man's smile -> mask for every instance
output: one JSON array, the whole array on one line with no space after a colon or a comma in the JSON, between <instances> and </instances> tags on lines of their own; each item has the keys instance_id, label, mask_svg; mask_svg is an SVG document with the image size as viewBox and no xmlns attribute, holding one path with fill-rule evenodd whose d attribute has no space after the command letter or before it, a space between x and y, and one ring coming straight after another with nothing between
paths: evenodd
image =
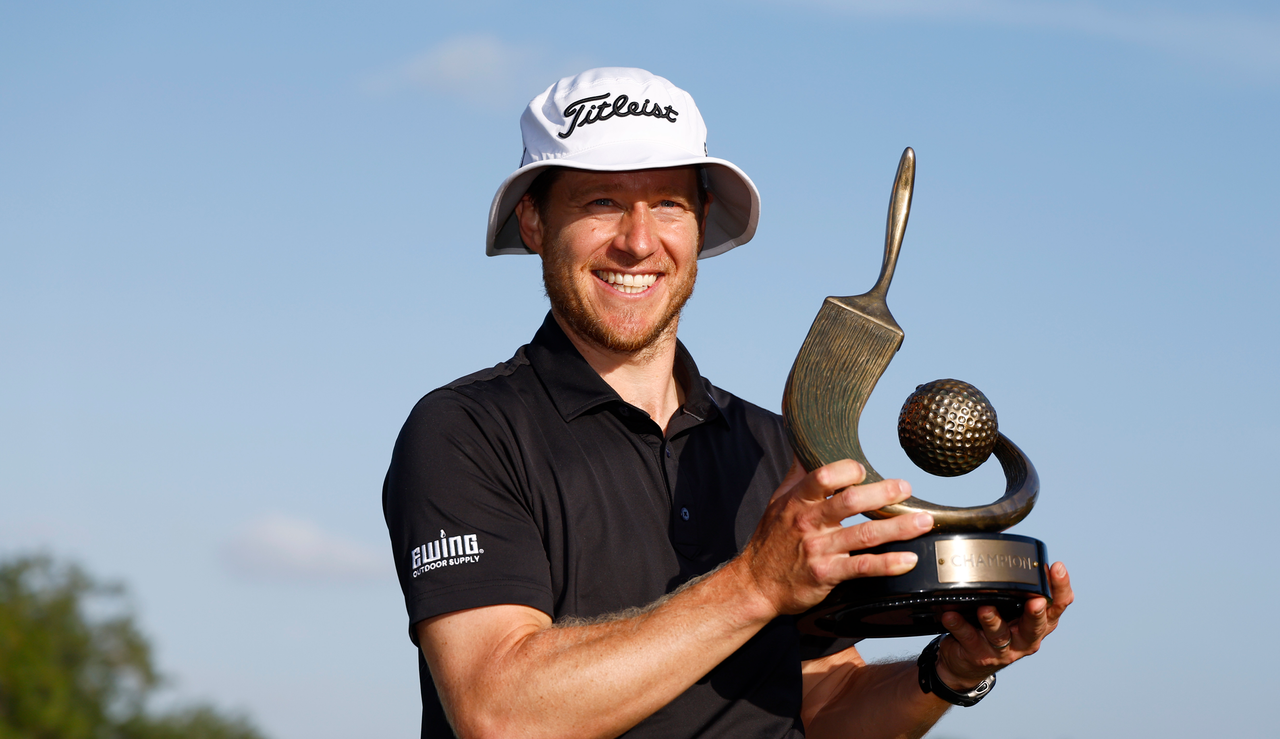
<instances>
[{"instance_id":1,"label":"man's smile","mask_svg":"<svg viewBox=\"0 0 1280 739\"><path fill-rule=\"evenodd\" d=\"M642 293L655 283L659 275L655 273L639 274L631 274L600 270L594 270L593 274L598 278L620 292L628 294Z\"/></svg>"}]
</instances>

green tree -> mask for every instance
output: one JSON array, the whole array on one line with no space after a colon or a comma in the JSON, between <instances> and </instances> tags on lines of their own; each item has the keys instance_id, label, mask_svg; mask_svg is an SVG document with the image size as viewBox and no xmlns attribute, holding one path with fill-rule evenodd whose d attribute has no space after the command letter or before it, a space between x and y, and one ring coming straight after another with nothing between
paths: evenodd
<instances>
[{"instance_id":1,"label":"green tree","mask_svg":"<svg viewBox=\"0 0 1280 739\"><path fill-rule=\"evenodd\" d=\"M244 718L226 716L202 704L158 716L147 711L147 700L163 682L153 664L150 646L128 610L123 587L96 582L77 566L55 564L49 557L37 556L0 561L0 739L263 739Z\"/></svg>"}]
</instances>

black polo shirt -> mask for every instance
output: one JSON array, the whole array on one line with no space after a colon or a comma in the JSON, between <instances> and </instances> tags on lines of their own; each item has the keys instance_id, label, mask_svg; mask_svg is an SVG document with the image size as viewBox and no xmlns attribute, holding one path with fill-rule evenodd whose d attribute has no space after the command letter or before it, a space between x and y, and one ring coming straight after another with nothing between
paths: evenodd
<instances>
[{"instance_id":1,"label":"black polo shirt","mask_svg":"<svg viewBox=\"0 0 1280 739\"><path fill-rule=\"evenodd\" d=\"M458 380L425 396L414 408L397 441L383 491L384 510L415 644L414 623L443 613L495 604L523 604L558 618L569 616L589 618L649 603L734 556L750 537L771 495L789 468L792 454L780 417L731 395L702 378L683 344L677 349L676 374L686 398L664 434L646 412L628 404L589 366L549 314L532 341L505 363ZM790 617L777 619L677 699L631 730L628 737L792 737L802 735L800 646ZM419 652L424 737L451 737L424 659Z\"/></svg>"}]
</instances>

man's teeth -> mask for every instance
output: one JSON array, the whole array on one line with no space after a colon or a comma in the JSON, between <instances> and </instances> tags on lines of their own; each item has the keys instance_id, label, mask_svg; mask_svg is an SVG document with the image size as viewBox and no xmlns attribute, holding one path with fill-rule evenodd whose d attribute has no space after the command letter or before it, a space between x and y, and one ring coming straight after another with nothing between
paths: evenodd
<instances>
[{"instance_id":1,"label":"man's teeth","mask_svg":"<svg viewBox=\"0 0 1280 739\"><path fill-rule=\"evenodd\" d=\"M599 278L608 283L620 291L626 293L638 293L644 291L655 283L658 275L654 274L629 274L604 271L596 271L595 273Z\"/></svg>"}]
</instances>

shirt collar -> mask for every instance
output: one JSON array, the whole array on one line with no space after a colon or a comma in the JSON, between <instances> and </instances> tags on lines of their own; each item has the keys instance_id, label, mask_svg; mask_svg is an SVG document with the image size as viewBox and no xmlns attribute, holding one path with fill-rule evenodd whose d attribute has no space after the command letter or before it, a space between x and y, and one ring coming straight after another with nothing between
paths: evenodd
<instances>
[{"instance_id":1,"label":"shirt collar","mask_svg":"<svg viewBox=\"0 0 1280 739\"><path fill-rule=\"evenodd\" d=\"M685 393L685 399L681 411L701 421L711 420L718 417L727 419L709 392L710 383L701 376L691 355L683 343L677 342L674 372L676 379Z\"/></svg>"},{"instance_id":2,"label":"shirt collar","mask_svg":"<svg viewBox=\"0 0 1280 739\"><path fill-rule=\"evenodd\" d=\"M599 405L624 402L582 356L549 311L543 323L526 349L525 354L562 417L568 421ZM701 421L724 417L708 390L709 384L700 374L692 357L683 344L677 341L674 374L685 393L685 401L681 411Z\"/></svg>"}]
</instances>

